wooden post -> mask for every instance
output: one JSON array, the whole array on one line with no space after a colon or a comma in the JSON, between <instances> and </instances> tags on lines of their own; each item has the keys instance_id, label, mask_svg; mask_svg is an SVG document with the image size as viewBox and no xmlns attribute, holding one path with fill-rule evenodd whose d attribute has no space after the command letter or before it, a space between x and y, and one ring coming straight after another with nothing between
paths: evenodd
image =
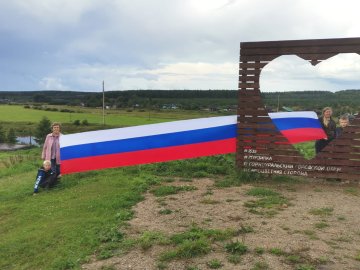
<instances>
[{"instance_id":1,"label":"wooden post","mask_svg":"<svg viewBox=\"0 0 360 270\"><path fill-rule=\"evenodd\" d=\"M104 84L104 80L102 84L103 96L103 126L105 126L105 95Z\"/></svg>"}]
</instances>

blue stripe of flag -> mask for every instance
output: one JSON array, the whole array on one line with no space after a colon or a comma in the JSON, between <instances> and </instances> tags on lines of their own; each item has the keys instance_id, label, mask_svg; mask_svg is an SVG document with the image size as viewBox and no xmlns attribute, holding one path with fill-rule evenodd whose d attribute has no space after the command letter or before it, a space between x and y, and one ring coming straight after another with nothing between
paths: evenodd
<instances>
[{"instance_id":1,"label":"blue stripe of flag","mask_svg":"<svg viewBox=\"0 0 360 270\"><path fill-rule=\"evenodd\" d=\"M273 121L273 122L280 131L285 130L301 128L322 128L318 119L310 118L276 118L271 120Z\"/></svg>"}]
</instances>

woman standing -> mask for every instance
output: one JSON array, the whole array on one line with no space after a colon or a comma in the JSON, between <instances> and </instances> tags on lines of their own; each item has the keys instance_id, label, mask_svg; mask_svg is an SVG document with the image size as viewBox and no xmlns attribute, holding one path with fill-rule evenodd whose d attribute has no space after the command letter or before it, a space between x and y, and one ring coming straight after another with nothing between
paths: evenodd
<instances>
[{"instance_id":1,"label":"woman standing","mask_svg":"<svg viewBox=\"0 0 360 270\"><path fill-rule=\"evenodd\" d=\"M60 123L56 122L54 122L51 127L52 129L52 133L48 134L46 137L45 142L43 146L42 157L43 160L50 160L51 162L51 170L55 173L57 177L61 177L60 168L60 162L61 164L60 155L60 149L59 138L61 134L60 131L61 127Z\"/></svg>"},{"instance_id":2,"label":"woman standing","mask_svg":"<svg viewBox=\"0 0 360 270\"><path fill-rule=\"evenodd\" d=\"M327 138L321 139L316 141L315 146L316 154L318 153L324 148L335 138L336 128L336 124L334 120L332 118L332 108L330 107L326 107L322 110L322 114L319 120L321 123L322 127L325 132L327 136Z\"/></svg>"}]
</instances>

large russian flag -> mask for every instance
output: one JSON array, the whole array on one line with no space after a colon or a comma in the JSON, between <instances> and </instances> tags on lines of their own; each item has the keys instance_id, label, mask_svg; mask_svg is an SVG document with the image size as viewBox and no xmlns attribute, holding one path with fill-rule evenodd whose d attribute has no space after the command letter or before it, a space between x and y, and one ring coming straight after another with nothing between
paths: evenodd
<instances>
[{"instance_id":1,"label":"large russian flag","mask_svg":"<svg viewBox=\"0 0 360 270\"><path fill-rule=\"evenodd\" d=\"M63 174L93 170L149 163L191 158L220 154L233 153L236 149L236 116L224 116L222 117L217 117L186 120L139 126L96 131L65 135L60 136L61 154L61 170Z\"/></svg>"},{"instance_id":2,"label":"large russian flag","mask_svg":"<svg viewBox=\"0 0 360 270\"><path fill-rule=\"evenodd\" d=\"M299 111L295 112L288 112L268 113L275 125L282 134L286 137L288 141L292 144L309 141L326 138L327 136L321 126L316 113L311 111Z\"/></svg>"},{"instance_id":3,"label":"large russian flag","mask_svg":"<svg viewBox=\"0 0 360 270\"><path fill-rule=\"evenodd\" d=\"M175 160L222 154L232 153L236 151L237 115L231 116L214 117L170 122L123 128L86 132L60 136L62 174L109 168ZM314 112L291 112L289 113L273 113L269 114L276 126L288 139L292 143L317 139L326 137L318 120Z\"/></svg>"}]
</instances>

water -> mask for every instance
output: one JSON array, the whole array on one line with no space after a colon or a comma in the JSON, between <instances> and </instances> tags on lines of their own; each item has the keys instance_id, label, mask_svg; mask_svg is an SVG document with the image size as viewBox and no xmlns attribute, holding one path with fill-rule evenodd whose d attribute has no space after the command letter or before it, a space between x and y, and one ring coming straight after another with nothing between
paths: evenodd
<instances>
[{"instance_id":1,"label":"water","mask_svg":"<svg viewBox=\"0 0 360 270\"><path fill-rule=\"evenodd\" d=\"M34 137L30 136L32 137L28 136L24 136L26 137L17 137L17 141L22 144L33 145L39 146L34 139Z\"/></svg>"}]
</instances>

